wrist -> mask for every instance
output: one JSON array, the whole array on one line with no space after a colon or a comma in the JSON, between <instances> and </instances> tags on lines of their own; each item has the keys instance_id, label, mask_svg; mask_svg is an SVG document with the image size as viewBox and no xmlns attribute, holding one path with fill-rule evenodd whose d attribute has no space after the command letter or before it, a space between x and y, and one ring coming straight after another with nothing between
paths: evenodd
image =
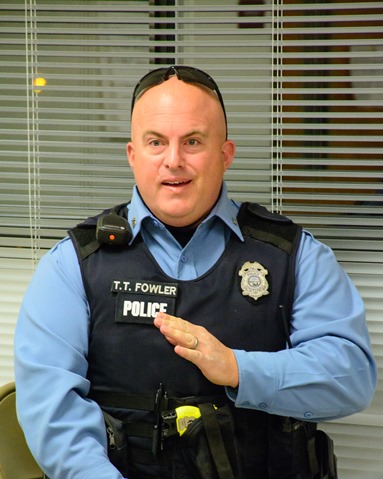
<instances>
[{"instance_id":1,"label":"wrist","mask_svg":"<svg viewBox=\"0 0 383 479\"><path fill-rule=\"evenodd\" d=\"M230 387L234 390L238 390L239 384L239 372L236 357L233 350L230 350L231 352L232 357L231 362L231 368L230 381L228 385Z\"/></svg>"}]
</instances>

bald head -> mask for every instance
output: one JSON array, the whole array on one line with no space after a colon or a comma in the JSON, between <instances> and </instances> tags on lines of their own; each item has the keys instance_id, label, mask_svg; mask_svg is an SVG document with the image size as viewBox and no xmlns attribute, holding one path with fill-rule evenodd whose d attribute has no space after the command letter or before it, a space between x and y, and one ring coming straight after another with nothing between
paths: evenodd
<instances>
[{"instance_id":1,"label":"bald head","mask_svg":"<svg viewBox=\"0 0 383 479\"><path fill-rule=\"evenodd\" d=\"M142 93L136 101L132 115L132 139L134 135L135 122L140 120L144 115L145 118L158 116L163 118L163 121L172 121L177 123L187 117L192 121L198 123L198 117L209 117L218 134L223 134L226 139L226 122L225 115L216 93L208 88L196 83L187 83L180 80L175 76L172 77L160 84L149 88Z\"/></svg>"}]
</instances>

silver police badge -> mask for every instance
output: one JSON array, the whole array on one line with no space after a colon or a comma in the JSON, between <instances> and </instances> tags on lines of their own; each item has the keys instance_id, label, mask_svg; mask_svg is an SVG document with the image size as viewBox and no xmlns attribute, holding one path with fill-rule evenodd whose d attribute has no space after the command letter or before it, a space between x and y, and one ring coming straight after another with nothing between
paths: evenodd
<instances>
[{"instance_id":1,"label":"silver police badge","mask_svg":"<svg viewBox=\"0 0 383 479\"><path fill-rule=\"evenodd\" d=\"M238 274L242 277L241 282L241 287L243 296L249 296L255 300L256 300L262 296L270 294L268 290L269 285L266 276L268 274L268 270L263 267L262 265L257 262L247 262L243 264L243 265Z\"/></svg>"}]
</instances>

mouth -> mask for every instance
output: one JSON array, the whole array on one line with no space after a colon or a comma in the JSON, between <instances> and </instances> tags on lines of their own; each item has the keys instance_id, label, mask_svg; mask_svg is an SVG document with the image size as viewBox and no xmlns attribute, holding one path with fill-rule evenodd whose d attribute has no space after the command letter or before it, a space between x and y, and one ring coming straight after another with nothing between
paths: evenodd
<instances>
[{"instance_id":1,"label":"mouth","mask_svg":"<svg viewBox=\"0 0 383 479\"><path fill-rule=\"evenodd\" d=\"M166 180L161 183L165 186L177 187L181 187L191 183L191 180L182 180L172 181Z\"/></svg>"}]
</instances>

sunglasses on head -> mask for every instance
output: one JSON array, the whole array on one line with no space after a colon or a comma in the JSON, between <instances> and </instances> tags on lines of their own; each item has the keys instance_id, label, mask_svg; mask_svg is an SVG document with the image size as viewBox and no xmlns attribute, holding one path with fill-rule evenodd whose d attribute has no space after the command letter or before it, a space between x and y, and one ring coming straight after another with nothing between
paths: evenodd
<instances>
[{"instance_id":1,"label":"sunglasses on head","mask_svg":"<svg viewBox=\"0 0 383 479\"><path fill-rule=\"evenodd\" d=\"M227 124L226 113L222 96L216 83L213 78L203 71L193 67L185 66L173 66L169 67L165 67L159 68L148 73L138 82L134 90L131 105L131 111L132 113L136 101L145 90L160 84L168 80L172 76L177 76L178 79L188 83L194 83L202 85L208 88L216 93L219 101L223 110L226 126Z\"/></svg>"}]
</instances>

